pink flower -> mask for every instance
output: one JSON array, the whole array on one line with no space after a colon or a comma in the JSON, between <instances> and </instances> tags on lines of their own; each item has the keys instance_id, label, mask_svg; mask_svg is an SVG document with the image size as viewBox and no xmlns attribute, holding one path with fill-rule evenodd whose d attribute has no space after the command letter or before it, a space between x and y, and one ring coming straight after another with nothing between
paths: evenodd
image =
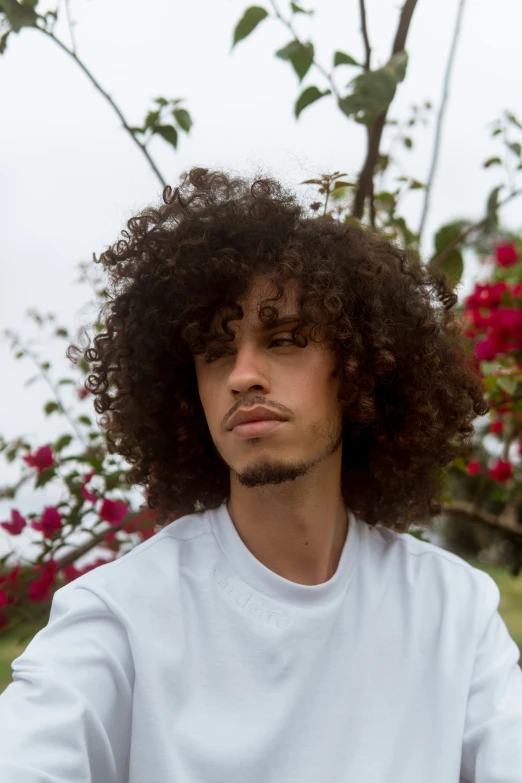
<instances>
[{"instance_id":1,"label":"pink flower","mask_svg":"<svg viewBox=\"0 0 522 783\"><path fill-rule=\"evenodd\" d=\"M518 259L518 252L514 243L500 245L496 248L495 257L498 265L504 267L512 266Z\"/></svg>"},{"instance_id":2,"label":"pink flower","mask_svg":"<svg viewBox=\"0 0 522 783\"><path fill-rule=\"evenodd\" d=\"M491 424L489 429L490 433L494 434L498 434L502 433L503 429L503 424L501 420L496 420Z\"/></svg>"},{"instance_id":3,"label":"pink flower","mask_svg":"<svg viewBox=\"0 0 522 783\"><path fill-rule=\"evenodd\" d=\"M35 467L39 474L52 465L54 460L52 451L49 445L41 447L32 455L31 454L23 456L23 460L31 467Z\"/></svg>"},{"instance_id":4,"label":"pink flower","mask_svg":"<svg viewBox=\"0 0 522 783\"><path fill-rule=\"evenodd\" d=\"M96 495L86 489L86 485L95 474L94 470L84 476L81 489L80 488L80 493L83 498L93 503L96 503L98 499Z\"/></svg>"},{"instance_id":5,"label":"pink flower","mask_svg":"<svg viewBox=\"0 0 522 783\"><path fill-rule=\"evenodd\" d=\"M51 587L55 581L58 569L58 564L52 560L49 562L37 565L38 571L41 575L27 586L27 596L30 601L37 602L50 600L51 596Z\"/></svg>"},{"instance_id":6,"label":"pink flower","mask_svg":"<svg viewBox=\"0 0 522 783\"><path fill-rule=\"evenodd\" d=\"M469 475L473 475L479 473L481 470L481 466L482 468L480 461L477 459L473 459L467 466L467 472Z\"/></svg>"},{"instance_id":7,"label":"pink flower","mask_svg":"<svg viewBox=\"0 0 522 783\"><path fill-rule=\"evenodd\" d=\"M501 459L497 459L493 466L489 471L490 477L497 481L502 483L508 480L512 475L512 465L508 462Z\"/></svg>"},{"instance_id":8,"label":"pink flower","mask_svg":"<svg viewBox=\"0 0 522 783\"><path fill-rule=\"evenodd\" d=\"M54 532L62 529L62 520L58 510L54 507L45 507L44 512L42 515L40 522L34 520L31 524L34 529L42 532L44 536L50 538Z\"/></svg>"},{"instance_id":9,"label":"pink flower","mask_svg":"<svg viewBox=\"0 0 522 783\"><path fill-rule=\"evenodd\" d=\"M25 520L17 510L13 509L11 511L11 522L1 522L0 525L12 535L19 535L27 524L26 520Z\"/></svg>"},{"instance_id":10,"label":"pink flower","mask_svg":"<svg viewBox=\"0 0 522 783\"><path fill-rule=\"evenodd\" d=\"M123 501L114 501L104 498L99 514L102 519L109 522L110 524L117 525L123 520L128 511L128 507Z\"/></svg>"}]
</instances>

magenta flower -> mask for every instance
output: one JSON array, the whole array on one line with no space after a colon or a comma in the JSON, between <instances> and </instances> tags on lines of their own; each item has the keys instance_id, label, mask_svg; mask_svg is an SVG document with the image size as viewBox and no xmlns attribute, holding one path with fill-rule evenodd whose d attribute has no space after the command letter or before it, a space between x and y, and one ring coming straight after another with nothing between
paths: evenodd
<instances>
[{"instance_id":1,"label":"magenta flower","mask_svg":"<svg viewBox=\"0 0 522 783\"><path fill-rule=\"evenodd\" d=\"M11 535L19 535L27 524L26 521L16 509L11 509L11 522L1 522L0 526L7 530Z\"/></svg>"},{"instance_id":2,"label":"magenta flower","mask_svg":"<svg viewBox=\"0 0 522 783\"><path fill-rule=\"evenodd\" d=\"M118 525L128 512L128 507L123 501L114 501L104 498L99 514L101 518L113 525Z\"/></svg>"},{"instance_id":3,"label":"magenta flower","mask_svg":"<svg viewBox=\"0 0 522 783\"><path fill-rule=\"evenodd\" d=\"M504 267L512 266L518 259L518 252L514 243L499 245L496 249L495 257L499 266Z\"/></svg>"},{"instance_id":4,"label":"magenta flower","mask_svg":"<svg viewBox=\"0 0 522 783\"><path fill-rule=\"evenodd\" d=\"M45 537L52 537L53 533L62 528L62 520L59 511L54 507L45 507L45 508L40 521L33 521L31 524L34 529L42 532Z\"/></svg>"},{"instance_id":5,"label":"magenta flower","mask_svg":"<svg viewBox=\"0 0 522 783\"><path fill-rule=\"evenodd\" d=\"M52 451L49 445L41 447L33 454L23 456L23 460L31 467L35 467L40 474L42 472L52 465L54 460Z\"/></svg>"}]
</instances>

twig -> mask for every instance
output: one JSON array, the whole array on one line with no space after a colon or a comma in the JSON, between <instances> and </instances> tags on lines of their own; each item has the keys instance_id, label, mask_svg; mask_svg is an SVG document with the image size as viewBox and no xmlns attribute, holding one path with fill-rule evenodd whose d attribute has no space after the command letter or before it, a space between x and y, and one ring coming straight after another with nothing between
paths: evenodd
<instances>
[{"instance_id":1,"label":"twig","mask_svg":"<svg viewBox=\"0 0 522 783\"><path fill-rule=\"evenodd\" d=\"M364 67L366 71L370 70L371 49L368 34L366 17L365 0L359 0L361 21L361 28L363 36L365 47L365 53L366 55Z\"/></svg>"},{"instance_id":2,"label":"twig","mask_svg":"<svg viewBox=\"0 0 522 783\"><path fill-rule=\"evenodd\" d=\"M389 106L377 119L375 123L369 128L367 153L365 162L361 171L359 177L352 209L352 215L359 220L363 217L365 200L371 191L371 184L373 180L373 175L379 154L380 143ZM401 13L392 51L392 56L404 50L411 19L418 0L405 0Z\"/></svg>"},{"instance_id":3,"label":"twig","mask_svg":"<svg viewBox=\"0 0 522 783\"><path fill-rule=\"evenodd\" d=\"M89 447L81 432L77 427L76 423L73 418L70 417L68 409L64 405L57 389L49 377L47 372L42 367L38 359L27 347L23 346L15 334L8 331L6 331L7 336L9 336L14 340L13 345L20 347L29 358L34 362L42 376L52 391L61 410L66 417L79 440L86 449Z\"/></svg>"},{"instance_id":4,"label":"twig","mask_svg":"<svg viewBox=\"0 0 522 783\"><path fill-rule=\"evenodd\" d=\"M269 0L276 15L280 20L289 30L294 37L294 38L303 48L303 52L313 65L325 76L332 88L332 91L338 100L342 99L340 93L339 93L331 75L316 61L314 57L310 57L304 43L299 38L291 22L287 20L282 16L277 7L274 0Z\"/></svg>"},{"instance_id":5,"label":"twig","mask_svg":"<svg viewBox=\"0 0 522 783\"><path fill-rule=\"evenodd\" d=\"M51 32L37 25L36 29L49 37L65 52L73 59L83 71L100 94L106 99L118 116L124 128L142 152L163 187L167 184L150 155L144 144L140 142L128 124L123 114L117 105L111 97L102 87L85 65L78 57L73 50L69 48Z\"/></svg>"},{"instance_id":6,"label":"twig","mask_svg":"<svg viewBox=\"0 0 522 783\"><path fill-rule=\"evenodd\" d=\"M430 170L425 190L423 208L418 233L420 245L427 218L430 202L431 192L438 163L443 121L449 97L449 87L462 23L463 12L466 0L460 0L455 27L444 79L443 94L437 119L434 145Z\"/></svg>"},{"instance_id":7,"label":"twig","mask_svg":"<svg viewBox=\"0 0 522 783\"><path fill-rule=\"evenodd\" d=\"M496 516L468 501L460 500L452 500L451 502L443 504L443 512L458 512L464 514L475 521L509 534L514 535L522 540L522 526L512 520L512 514L503 512L500 516Z\"/></svg>"},{"instance_id":8,"label":"twig","mask_svg":"<svg viewBox=\"0 0 522 783\"><path fill-rule=\"evenodd\" d=\"M474 231L479 230L485 226L489 220L489 216L487 216L480 221L470 226L466 229L438 255L432 257L429 262L429 266L436 265L440 265L446 258L450 256L454 249L463 243ZM498 204L498 209L501 208L514 198L522 194L522 189L518 189L509 194L505 199Z\"/></svg>"},{"instance_id":9,"label":"twig","mask_svg":"<svg viewBox=\"0 0 522 783\"><path fill-rule=\"evenodd\" d=\"M64 0L68 25L71 41L71 48L72 52L76 57L76 43L73 28L73 24L70 13L69 0Z\"/></svg>"}]
</instances>

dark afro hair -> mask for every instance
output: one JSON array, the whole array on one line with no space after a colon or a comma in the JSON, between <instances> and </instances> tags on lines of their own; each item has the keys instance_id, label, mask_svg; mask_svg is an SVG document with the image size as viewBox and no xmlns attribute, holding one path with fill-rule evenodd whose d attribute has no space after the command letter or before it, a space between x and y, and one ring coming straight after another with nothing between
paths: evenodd
<instances>
[{"instance_id":1,"label":"dark afro hair","mask_svg":"<svg viewBox=\"0 0 522 783\"><path fill-rule=\"evenodd\" d=\"M133 466L125 476L130 485L141 485L160 526L184 514L217 507L229 498L231 473L214 446L199 397L193 355L203 353L210 338L234 339L228 321L244 316L238 301L247 293L252 276L269 272L279 294L272 302L280 300L289 281L297 283L299 315L312 334L325 334L337 356L336 374L341 378L340 402L344 420L341 486L344 502L360 520L405 532L411 524L421 528L442 511L446 469L455 458L471 456L474 418L488 412L478 367L460 320L450 310L458 300L441 272L431 272L415 254L355 222L305 215L306 208L274 178L256 176L253 180L197 167L181 176L179 188L165 187L161 206L147 208L129 220L121 238L95 262L102 263L110 279L98 321L103 327L83 356L91 366L85 386L94 396L109 452L120 454ZM217 312L224 313L219 336L212 327ZM277 308L264 306L261 318L277 316ZM74 344L67 349L69 358L80 350Z\"/></svg>"}]
</instances>

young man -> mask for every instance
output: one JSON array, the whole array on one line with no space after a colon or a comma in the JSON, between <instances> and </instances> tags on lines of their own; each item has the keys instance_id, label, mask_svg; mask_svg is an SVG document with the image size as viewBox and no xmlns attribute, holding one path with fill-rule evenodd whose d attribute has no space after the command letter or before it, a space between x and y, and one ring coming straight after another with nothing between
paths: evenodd
<instances>
[{"instance_id":1,"label":"young man","mask_svg":"<svg viewBox=\"0 0 522 783\"><path fill-rule=\"evenodd\" d=\"M488 411L451 309L455 299L442 281L387 241L352 225L303 216L303 208L272 179L249 182L198 169L190 171L187 187L164 193L164 205L131 219L124 237L101 257L114 284L105 312L107 329L84 355L93 364L89 384L118 452L132 461L129 483L143 484L164 528L122 558L89 572L55 592L49 622L13 663L13 682L0 698L0 780L21 783L246 783L349 783L519 783L522 779L522 680L518 650L498 612L499 591L492 579L460 558L404 532L412 522L422 527L440 508L444 469L458 454L468 454L473 418Z\"/></svg>"}]
</instances>

